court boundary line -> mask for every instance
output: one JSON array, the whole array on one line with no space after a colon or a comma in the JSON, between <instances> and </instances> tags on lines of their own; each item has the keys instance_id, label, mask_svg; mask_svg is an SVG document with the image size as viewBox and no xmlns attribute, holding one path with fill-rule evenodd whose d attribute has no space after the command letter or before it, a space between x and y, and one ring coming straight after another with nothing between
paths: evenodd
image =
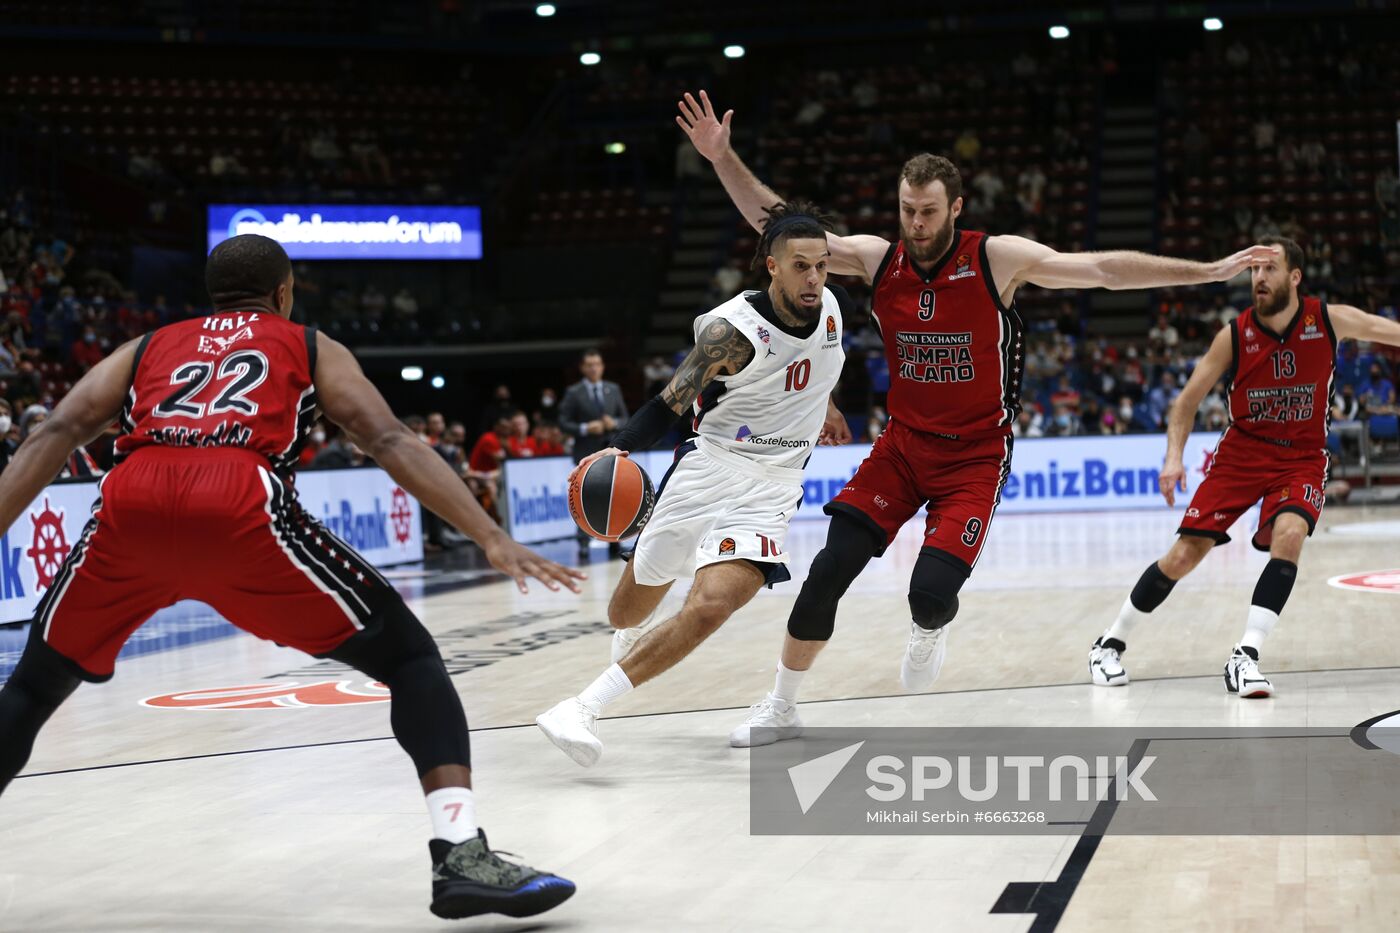
<instances>
[{"instance_id":1,"label":"court boundary line","mask_svg":"<svg viewBox=\"0 0 1400 933\"><path fill-rule=\"evenodd\" d=\"M394 741L393 735L216 752L61 769L17 775L14 780L70 774L112 769L245 755L390 741ZM983 688L920 694L892 694L807 701L806 705L842 702L855 702L925 696L956 696L990 692L1094 686L1081 682L1072 683ZM656 717L732 711L742 711L748 708L737 706L627 714L606 718L600 721L618 721ZM1285 674L1343 673L1379 671L1400 671L1400 667L1382 667L1326 669L1286 672ZM473 734L532 728L535 724L530 722L470 729ZM1141 679L1135 682L1151 682L1202 679L1215 679L1218 675L1210 674ZM1111 726L1076 728L1116 728ZM1280 728L1308 728L1303 726ZM1161 726L1152 728L1175 728Z\"/></svg>"}]
</instances>

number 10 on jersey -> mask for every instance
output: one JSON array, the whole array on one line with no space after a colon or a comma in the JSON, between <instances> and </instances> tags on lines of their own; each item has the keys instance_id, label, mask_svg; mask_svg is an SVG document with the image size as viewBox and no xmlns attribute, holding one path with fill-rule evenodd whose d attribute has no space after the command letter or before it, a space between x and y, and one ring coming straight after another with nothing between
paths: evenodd
<instances>
[{"instance_id":1,"label":"number 10 on jersey","mask_svg":"<svg viewBox=\"0 0 1400 933\"><path fill-rule=\"evenodd\" d=\"M810 379L811 363L810 359L803 359L789 365L786 370L786 376L785 391L800 391L806 388Z\"/></svg>"}]
</instances>

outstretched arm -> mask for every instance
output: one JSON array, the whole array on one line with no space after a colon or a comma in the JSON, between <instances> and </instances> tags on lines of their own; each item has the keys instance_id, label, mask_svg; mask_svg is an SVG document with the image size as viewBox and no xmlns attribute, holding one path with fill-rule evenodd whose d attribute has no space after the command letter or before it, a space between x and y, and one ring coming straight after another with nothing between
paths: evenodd
<instances>
[{"instance_id":1,"label":"outstretched arm","mask_svg":"<svg viewBox=\"0 0 1400 933\"><path fill-rule=\"evenodd\" d=\"M317 342L316 391L327 418L344 430L347 436L409 493L481 545L492 566L515 579L521 592L526 592L526 579L533 576L555 591L561 583L579 593L577 581L586 575L553 563L515 542L491 520L449 464L395 417L381 394L366 377L348 348L319 332Z\"/></svg>"},{"instance_id":2,"label":"outstretched arm","mask_svg":"<svg viewBox=\"0 0 1400 933\"><path fill-rule=\"evenodd\" d=\"M60 402L52 413L21 445L0 476L0 529L8 529L24 509L57 475L74 450L94 440L117 418L130 388L137 340L133 340L120 347L92 368Z\"/></svg>"},{"instance_id":3,"label":"outstretched arm","mask_svg":"<svg viewBox=\"0 0 1400 933\"><path fill-rule=\"evenodd\" d=\"M1351 339L1381 343L1392 346L1400 346L1400 323L1388 319L1353 306L1341 305L1329 305L1327 309L1337 339Z\"/></svg>"},{"instance_id":4,"label":"outstretched arm","mask_svg":"<svg viewBox=\"0 0 1400 933\"><path fill-rule=\"evenodd\" d=\"M730 122L734 111L726 111L722 119L718 119L706 91L700 90L698 100L687 92L678 104L680 111L676 121L700 153L711 162L726 192L748 223L761 233L768 217L764 209L784 203L783 199L760 181L735 153L730 144ZM890 245L884 238L868 235L840 236L828 234L830 253L829 270L835 274L859 276L871 281Z\"/></svg>"},{"instance_id":5,"label":"outstretched arm","mask_svg":"<svg viewBox=\"0 0 1400 933\"><path fill-rule=\"evenodd\" d=\"M1184 489L1185 471L1183 461L1184 448L1200 405L1209 391L1233 363L1232 327L1228 326L1218 332L1207 352L1198 363L1187 383L1172 405L1168 420L1167 436L1168 448L1163 468L1159 476L1159 489L1169 505L1174 505L1175 493L1178 488Z\"/></svg>"},{"instance_id":6,"label":"outstretched arm","mask_svg":"<svg viewBox=\"0 0 1400 933\"><path fill-rule=\"evenodd\" d=\"M998 292L1004 296L1021 284L1031 284L1046 288L1104 288L1120 290L1192 285L1228 280L1255 265L1278 257L1280 249L1273 246L1254 246L1215 262L1201 262L1129 251L1116 251L1081 253L1061 253L1043 244L1018 236L994 236L987 241L988 256Z\"/></svg>"}]
</instances>

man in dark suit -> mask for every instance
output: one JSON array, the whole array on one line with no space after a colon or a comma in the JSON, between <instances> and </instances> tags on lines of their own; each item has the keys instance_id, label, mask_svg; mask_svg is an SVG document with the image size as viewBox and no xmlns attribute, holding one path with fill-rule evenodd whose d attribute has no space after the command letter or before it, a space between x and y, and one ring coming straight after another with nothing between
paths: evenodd
<instances>
[{"instance_id":1,"label":"man in dark suit","mask_svg":"<svg viewBox=\"0 0 1400 933\"><path fill-rule=\"evenodd\" d=\"M575 438L572 456L576 463L586 456L609 447L616 432L626 424L629 416L620 388L616 383L603 380L604 363L600 350L590 349L581 354L580 369L583 379L567 388L559 408L559 424L564 434ZM587 556L588 536L579 531L580 556ZM615 545L610 549L615 553L617 549Z\"/></svg>"}]
</instances>

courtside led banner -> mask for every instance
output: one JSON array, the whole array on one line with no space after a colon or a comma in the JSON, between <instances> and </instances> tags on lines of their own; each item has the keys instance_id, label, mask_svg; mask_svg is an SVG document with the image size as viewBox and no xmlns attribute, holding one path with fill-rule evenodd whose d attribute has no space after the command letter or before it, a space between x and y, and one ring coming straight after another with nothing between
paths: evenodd
<instances>
[{"instance_id":1,"label":"courtside led banner","mask_svg":"<svg viewBox=\"0 0 1400 933\"><path fill-rule=\"evenodd\" d=\"M1163 435L1133 435L1117 437L1089 436L1016 440L1012 464L998 507L998 514L1166 508L1156 481L1167 449ZM574 465L568 458L506 461L503 490L511 535L526 543L573 536L575 528L567 508L567 478ZM814 449L805 471L803 506L794 517L798 520L826 519L821 507L840 492L871 450L867 443ZM1186 491L1177 495L1177 510L1183 510L1209 467L1219 435L1212 433L1190 434L1184 452ZM658 487L672 460L670 452L648 451L633 456Z\"/></svg>"},{"instance_id":2,"label":"courtside led banner","mask_svg":"<svg viewBox=\"0 0 1400 933\"><path fill-rule=\"evenodd\" d=\"M210 251L226 238L241 234L259 234L279 241L292 259L372 259L401 260L482 259L481 209L469 206L212 204L208 206L207 247Z\"/></svg>"}]
</instances>

